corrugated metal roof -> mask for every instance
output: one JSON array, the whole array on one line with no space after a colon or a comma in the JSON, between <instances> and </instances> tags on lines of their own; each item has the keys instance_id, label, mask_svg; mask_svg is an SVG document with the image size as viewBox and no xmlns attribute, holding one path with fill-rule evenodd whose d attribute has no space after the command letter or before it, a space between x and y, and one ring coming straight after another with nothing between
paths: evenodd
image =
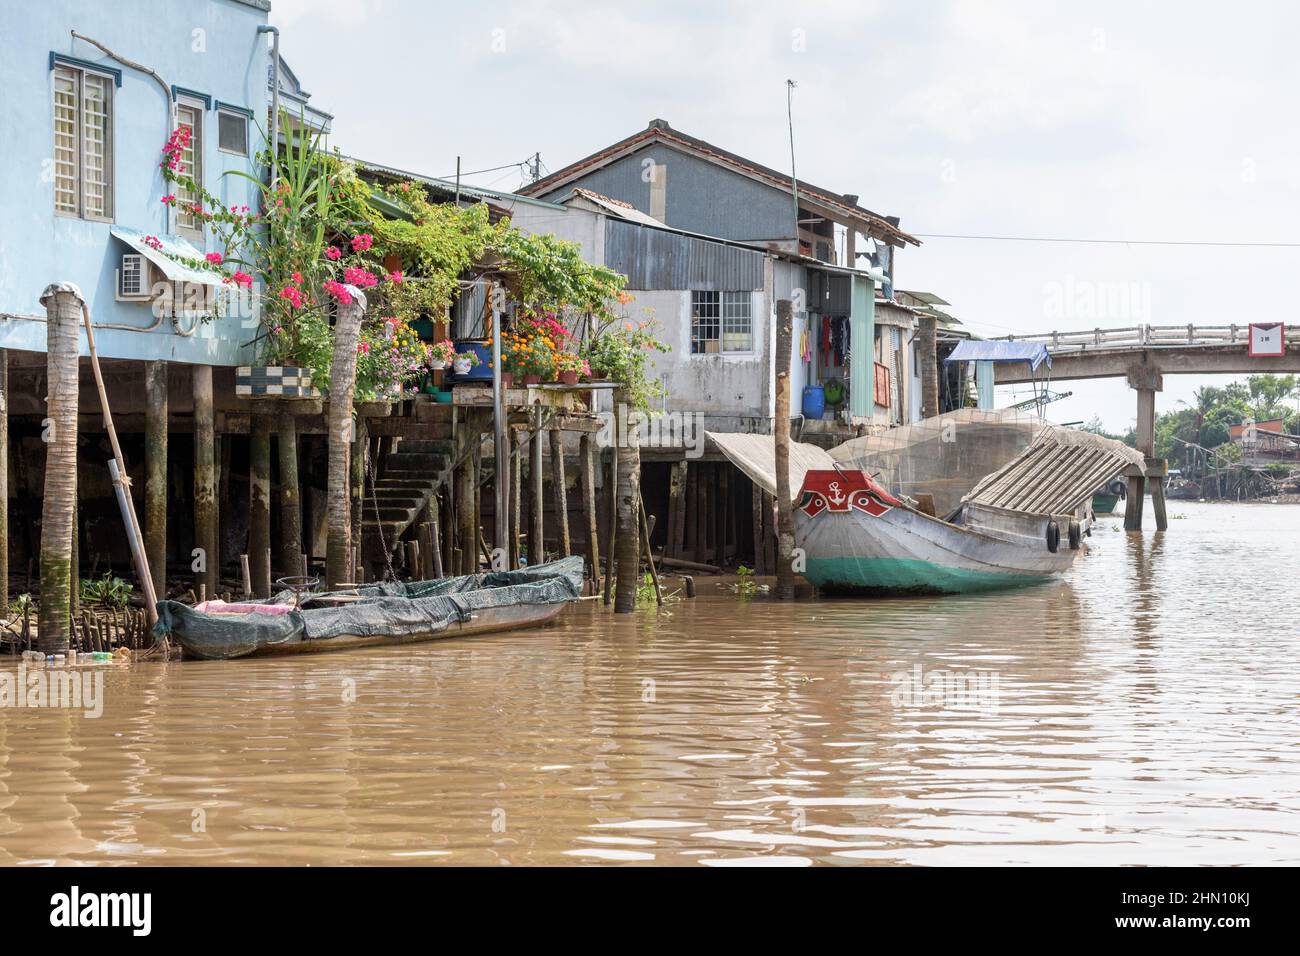
<instances>
[{"instance_id":1,"label":"corrugated metal roof","mask_svg":"<svg viewBox=\"0 0 1300 956\"><path fill-rule=\"evenodd\" d=\"M627 288L638 290L686 290L729 291L756 290L763 288L763 263L766 255L759 251L688 236L658 228L647 228L635 223L610 218L605 221L605 265L629 277Z\"/></svg>"},{"instance_id":2,"label":"corrugated metal roof","mask_svg":"<svg viewBox=\"0 0 1300 956\"><path fill-rule=\"evenodd\" d=\"M1130 465L1142 466L1145 460L1140 453L1119 442L1088 433L1059 428L1045 430L1026 451L1002 468L980 481L963 502L1035 514L1070 514L1106 482Z\"/></svg>"}]
</instances>

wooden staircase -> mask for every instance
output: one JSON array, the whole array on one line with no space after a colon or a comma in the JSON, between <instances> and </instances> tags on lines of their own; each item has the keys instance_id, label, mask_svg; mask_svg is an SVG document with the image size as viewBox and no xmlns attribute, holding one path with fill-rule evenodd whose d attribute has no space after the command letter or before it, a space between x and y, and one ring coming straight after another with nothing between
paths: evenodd
<instances>
[{"instance_id":1,"label":"wooden staircase","mask_svg":"<svg viewBox=\"0 0 1300 956\"><path fill-rule=\"evenodd\" d=\"M393 451L373 464L378 477L372 486L368 477L362 507L362 559L373 565L383 565L394 553L399 543L434 499L443 484L450 480L454 467L464 454L450 434L451 406L417 401L410 417L393 421L400 430ZM399 437L403 430L413 437Z\"/></svg>"}]
</instances>

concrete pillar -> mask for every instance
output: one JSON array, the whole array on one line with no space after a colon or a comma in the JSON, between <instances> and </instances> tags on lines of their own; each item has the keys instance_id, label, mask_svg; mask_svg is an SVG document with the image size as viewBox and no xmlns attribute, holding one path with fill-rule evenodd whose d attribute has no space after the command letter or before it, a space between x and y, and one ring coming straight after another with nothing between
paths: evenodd
<instances>
[{"instance_id":1,"label":"concrete pillar","mask_svg":"<svg viewBox=\"0 0 1300 956\"><path fill-rule=\"evenodd\" d=\"M1128 384L1137 392L1136 439L1136 448L1149 463L1154 457L1155 445L1155 392L1162 390L1162 375L1157 369L1145 364L1138 364L1129 369L1127 375ZM1125 531L1141 531L1147 478L1130 475L1128 482L1125 521ZM1157 512L1158 525L1163 525L1163 477L1154 477L1149 480L1160 485L1158 495L1160 502ZM1153 495L1158 494L1153 483Z\"/></svg>"}]
</instances>

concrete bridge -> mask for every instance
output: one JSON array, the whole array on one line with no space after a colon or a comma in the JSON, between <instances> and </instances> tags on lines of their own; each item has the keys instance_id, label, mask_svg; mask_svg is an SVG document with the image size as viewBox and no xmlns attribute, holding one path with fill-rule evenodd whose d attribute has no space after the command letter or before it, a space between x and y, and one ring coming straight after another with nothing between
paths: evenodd
<instances>
[{"instance_id":1,"label":"concrete bridge","mask_svg":"<svg viewBox=\"0 0 1300 956\"><path fill-rule=\"evenodd\" d=\"M1140 531L1146 479L1150 479L1153 503L1159 531L1166 528L1163 486L1167 463L1154 457L1155 393L1162 390L1164 374L1225 374L1300 373L1300 328L1286 328L1283 356L1249 356L1249 326L1233 324L1222 326L1137 326L1124 328L1009 336L1010 340L1046 344L1054 362L1050 372L1041 367L1036 376L1026 363L999 363L994 367L995 384L1028 383L1049 376L1052 381L1123 377L1137 393L1137 447L1147 458L1146 476L1128 475L1129 489L1124 527Z\"/></svg>"}]
</instances>

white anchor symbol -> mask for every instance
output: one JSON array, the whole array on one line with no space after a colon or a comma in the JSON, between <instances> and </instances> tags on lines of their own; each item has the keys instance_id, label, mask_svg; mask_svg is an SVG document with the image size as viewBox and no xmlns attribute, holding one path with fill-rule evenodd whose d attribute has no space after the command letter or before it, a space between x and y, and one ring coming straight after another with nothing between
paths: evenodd
<instances>
[{"instance_id":1,"label":"white anchor symbol","mask_svg":"<svg viewBox=\"0 0 1300 956\"><path fill-rule=\"evenodd\" d=\"M833 505L838 506L846 500L846 496L840 493L840 486L838 482L831 482L829 485L830 494L828 495L828 499Z\"/></svg>"}]
</instances>

